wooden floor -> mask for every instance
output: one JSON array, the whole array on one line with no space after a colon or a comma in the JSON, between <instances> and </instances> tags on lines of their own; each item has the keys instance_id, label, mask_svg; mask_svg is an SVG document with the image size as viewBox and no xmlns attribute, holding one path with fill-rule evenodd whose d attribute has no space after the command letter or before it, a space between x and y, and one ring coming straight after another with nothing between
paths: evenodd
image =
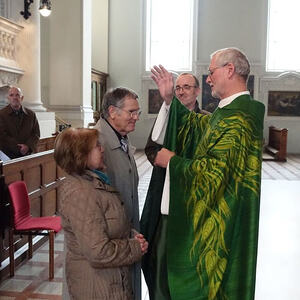
<instances>
[{"instance_id":1,"label":"wooden floor","mask_svg":"<svg viewBox=\"0 0 300 300\"><path fill-rule=\"evenodd\" d=\"M257 275L255 300L300 300L300 294L300 203L300 155L289 155L286 163L270 162L263 162L261 203L259 241ZM22 266L17 270L14 278L6 280L0 284L0 300L25 299L61 299L62 290L63 234L59 234L55 240L55 278L50 283L47 279L48 273L48 245L42 246L34 255L33 259ZM139 185L140 211L142 211L152 170L151 166L142 152L137 152L136 158L140 179ZM147 289L143 282L143 300L148 300Z\"/></svg>"},{"instance_id":2,"label":"wooden floor","mask_svg":"<svg viewBox=\"0 0 300 300\"><path fill-rule=\"evenodd\" d=\"M291 154L290 156L289 154L286 162L264 161L263 162L262 175L262 179L281 180L300 180L300 155Z\"/></svg>"}]
</instances>

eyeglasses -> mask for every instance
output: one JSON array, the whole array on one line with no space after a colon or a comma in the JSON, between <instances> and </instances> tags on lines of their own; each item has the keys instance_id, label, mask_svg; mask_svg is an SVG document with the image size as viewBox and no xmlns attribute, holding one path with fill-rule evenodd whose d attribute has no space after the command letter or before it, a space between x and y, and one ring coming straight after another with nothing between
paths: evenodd
<instances>
[{"instance_id":1,"label":"eyeglasses","mask_svg":"<svg viewBox=\"0 0 300 300\"><path fill-rule=\"evenodd\" d=\"M127 112L130 116L132 118L136 117L140 117L140 116L142 112L143 111L139 110L130 111L120 108L117 109Z\"/></svg>"},{"instance_id":2,"label":"eyeglasses","mask_svg":"<svg viewBox=\"0 0 300 300\"><path fill-rule=\"evenodd\" d=\"M227 65L229 64L227 63L223 64L225 65L219 66L218 66L212 69L213 70L209 69L208 70L208 75L211 76L212 76L215 71L216 70L220 68L222 68L226 66Z\"/></svg>"},{"instance_id":3,"label":"eyeglasses","mask_svg":"<svg viewBox=\"0 0 300 300\"><path fill-rule=\"evenodd\" d=\"M180 92L181 90L186 91L188 91L192 88L197 88L197 86L191 86L186 84L182 86L176 86L175 88L175 92Z\"/></svg>"}]
</instances>

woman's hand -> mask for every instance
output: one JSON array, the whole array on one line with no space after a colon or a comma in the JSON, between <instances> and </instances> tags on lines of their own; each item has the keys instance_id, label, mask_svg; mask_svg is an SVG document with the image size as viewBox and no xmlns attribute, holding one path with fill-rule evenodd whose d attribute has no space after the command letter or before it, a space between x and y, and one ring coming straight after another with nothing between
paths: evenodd
<instances>
[{"instance_id":1,"label":"woman's hand","mask_svg":"<svg viewBox=\"0 0 300 300\"><path fill-rule=\"evenodd\" d=\"M134 238L139 241L141 249L143 256L146 252L147 254L148 247L148 243L142 234L139 233L135 235Z\"/></svg>"}]
</instances>

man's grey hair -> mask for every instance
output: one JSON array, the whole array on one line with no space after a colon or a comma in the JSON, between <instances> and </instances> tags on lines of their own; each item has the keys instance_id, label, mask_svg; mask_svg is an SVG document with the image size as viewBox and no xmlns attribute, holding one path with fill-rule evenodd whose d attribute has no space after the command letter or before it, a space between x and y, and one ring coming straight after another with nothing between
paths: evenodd
<instances>
[{"instance_id":1,"label":"man's grey hair","mask_svg":"<svg viewBox=\"0 0 300 300\"><path fill-rule=\"evenodd\" d=\"M138 99L138 95L133 91L126 88L120 87L111 90L107 92L104 96L102 104L102 115L106 120L109 116L109 107L112 106L119 108L122 108L124 104L125 98L132 98L137 100Z\"/></svg>"},{"instance_id":2,"label":"man's grey hair","mask_svg":"<svg viewBox=\"0 0 300 300\"><path fill-rule=\"evenodd\" d=\"M195 82L195 85L198 89L200 86L200 84L198 78L194 75L190 73L186 72L182 73L177 77L177 78L181 76L188 75L192 76L194 78Z\"/></svg>"},{"instance_id":3,"label":"man's grey hair","mask_svg":"<svg viewBox=\"0 0 300 300\"><path fill-rule=\"evenodd\" d=\"M230 47L231 48L226 48L218 50L211 54L210 58L212 59L213 56L216 56L216 64L219 66L223 66L229 63L233 64L235 68L235 72L239 75L244 78L245 81L247 81L248 76L250 72L250 65L248 59L244 53L239 49L238 48Z\"/></svg>"}]
</instances>

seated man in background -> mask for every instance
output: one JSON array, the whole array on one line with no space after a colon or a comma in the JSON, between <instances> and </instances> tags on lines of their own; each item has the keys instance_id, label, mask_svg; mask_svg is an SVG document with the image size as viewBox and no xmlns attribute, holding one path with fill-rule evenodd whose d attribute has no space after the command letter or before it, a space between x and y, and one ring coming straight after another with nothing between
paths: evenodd
<instances>
[{"instance_id":1,"label":"seated man in background","mask_svg":"<svg viewBox=\"0 0 300 300\"><path fill-rule=\"evenodd\" d=\"M0 110L0 150L4 152L11 159L28 155L36 151L36 147L40 136L40 131L38 122L35 113L31 110L21 105L24 97L20 88L14 87L10 87L7 98L9 103L7 106Z\"/></svg>"}]
</instances>

